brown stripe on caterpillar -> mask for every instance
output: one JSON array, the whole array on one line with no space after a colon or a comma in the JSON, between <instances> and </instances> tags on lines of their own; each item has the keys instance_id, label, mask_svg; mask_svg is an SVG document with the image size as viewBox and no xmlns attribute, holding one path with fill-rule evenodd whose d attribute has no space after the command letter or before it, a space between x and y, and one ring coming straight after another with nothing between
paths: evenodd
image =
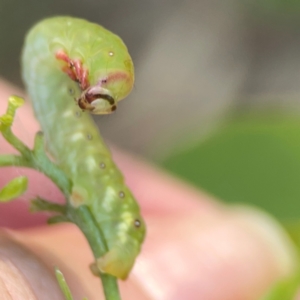
<instances>
[{"instance_id":1,"label":"brown stripe on caterpillar","mask_svg":"<svg viewBox=\"0 0 300 300\"><path fill-rule=\"evenodd\" d=\"M55 55L58 60L61 60L67 63L67 65L63 66L62 71L68 75L72 80L78 82L81 89L82 90L83 90L87 89L90 85L88 79L88 71L85 67L84 69L82 62L78 59L72 59L62 50L58 50Z\"/></svg>"}]
</instances>

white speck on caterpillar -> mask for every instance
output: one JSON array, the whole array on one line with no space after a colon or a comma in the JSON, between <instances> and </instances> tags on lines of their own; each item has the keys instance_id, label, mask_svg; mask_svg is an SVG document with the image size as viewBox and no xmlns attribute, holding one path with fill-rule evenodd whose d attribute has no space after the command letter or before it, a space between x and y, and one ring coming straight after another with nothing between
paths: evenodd
<instances>
[{"instance_id":1,"label":"white speck on caterpillar","mask_svg":"<svg viewBox=\"0 0 300 300\"><path fill-rule=\"evenodd\" d=\"M85 137L83 133L81 132L77 132L73 134L71 138L71 141L75 142L81 139L84 139Z\"/></svg>"},{"instance_id":2,"label":"white speck on caterpillar","mask_svg":"<svg viewBox=\"0 0 300 300\"><path fill-rule=\"evenodd\" d=\"M120 215L120 217L123 221L124 219L124 223L128 223L131 222L132 218L132 214L130 212L126 211L124 212Z\"/></svg>"},{"instance_id":3,"label":"white speck on caterpillar","mask_svg":"<svg viewBox=\"0 0 300 300\"><path fill-rule=\"evenodd\" d=\"M121 222L123 223L119 223L117 229L118 232L122 232L127 231L128 227L128 226L127 222Z\"/></svg>"},{"instance_id":4,"label":"white speck on caterpillar","mask_svg":"<svg viewBox=\"0 0 300 300\"><path fill-rule=\"evenodd\" d=\"M125 244L128 238L128 237L126 233L128 229L129 226L128 226L127 222L121 222L123 223L119 223L116 230L117 231L118 241L119 242Z\"/></svg>"},{"instance_id":5,"label":"white speck on caterpillar","mask_svg":"<svg viewBox=\"0 0 300 300\"><path fill-rule=\"evenodd\" d=\"M62 117L66 118L72 115L73 114L72 111L68 110L64 112L62 116Z\"/></svg>"},{"instance_id":6,"label":"white speck on caterpillar","mask_svg":"<svg viewBox=\"0 0 300 300\"><path fill-rule=\"evenodd\" d=\"M126 234L125 235L123 231L122 231L117 234L118 238L118 242L122 244L125 244L128 238Z\"/></svg>"},{"instance_id":7,"label":"white speck on caterpillar","mask_svg":"<svg viewBox=\"0 0 300 300\"><path fill-rule=\"evenodd\" d=\"M109 54L109 56L114 56L114 52L110 51Z\"/></svg>"},{"instance_id":8,"label":"white speck on caterpillar","mask_svg":"<svg viewBox=\"0 0 300 300\"><path fill-rule=\"evenodd\" d=\"M88 171L93 171L96 167L97 169L97 164L94 158L95 157L90 156L86 158L86 165L88 169Z\"/></svg>"},{"instance_id":9,"label":"white speck on caterpillar","mask_svg":"<svg viewBox=\"0 0 300 300\"><path fill-rule=\"evenodd\" d=\"M115 198L115 193L114 189L108 187L102 202L102 206L107 212L111 212L113 209L113 205L112 205L115 201L114 196Z\"/></svg>"}]
</instances>

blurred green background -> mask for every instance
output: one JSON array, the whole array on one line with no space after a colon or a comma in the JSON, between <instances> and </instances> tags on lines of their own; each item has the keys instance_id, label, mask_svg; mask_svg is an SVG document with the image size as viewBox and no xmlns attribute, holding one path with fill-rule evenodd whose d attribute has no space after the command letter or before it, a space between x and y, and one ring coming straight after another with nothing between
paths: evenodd
<instances>
[{"instance_id":1,"label":"blurred green background","mask_svg":"<svg viewBox=\"0 0 300 300\"><path fill-rule=\"evenodd\" d=\"M300 71L300 2L295 0L248 0L238 1L230 0L147 1L139 0L121 1L111 0L23 1L0 0L0 76L21 86L19 59L24 36L27 30L37 21L51 15L70 15L82 17L101 24L120 35L128 46L136 66L136 85L130 97L121 104L116 114L109 116L97 117L97 122L105 138L121 147L155 162L171 172L224 201L250 203L267 210L284 223L297 222L300 216Z\"/></svg>"}]
</instances>

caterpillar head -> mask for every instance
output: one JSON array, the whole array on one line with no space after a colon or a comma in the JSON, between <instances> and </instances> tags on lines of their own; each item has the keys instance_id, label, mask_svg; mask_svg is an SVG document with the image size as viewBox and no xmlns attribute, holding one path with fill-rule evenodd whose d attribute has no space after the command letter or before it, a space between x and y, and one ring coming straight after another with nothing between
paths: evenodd
<instances>
[{"instance_id":1,"label":"caterpillar head","mask_svg":"<svg viewBox=\"0 0 300 300\"><path fill-rule=\"evenodd\" d=\"M87 110L94 114L109 114L116 110L118 102L126 97L132 89L134 81L134 69L132 61L127 51L121 51L116 55L110 50L103 49L99 55L100 61L96 59L87 59L83 64L83 60L78 58L71 58L70 55L64 50L60 49L55 52L55 56L58 61L62 61L61 69L65 73L74 81L77 82L82 92L80 96L77 100L78 106L83 110ZM102 60L106 57L107 62L105 64ZM103 65L107 68L98 68Z\"/></svg>"},{"instance_id":2,"label":"caterpillar head","mask_svg":"<svg viewBox=\"0 0 300 300\"><path fill-rule=\"evenodd\" d=\"M94 114L107 114L111 113L115 111L117 107L117 103L128 95L132 89L134 80L133 75L133 67L130 59L131 65L129 61L124 65L128 66L122 70L106 70L102 73L97 73L97 77L100 78L95 85L92 85L82 92L81 96L78 100L78 104L81 109L89 111Z\"/></svg>"},{"instance_id":3,"label":"caterpillar head","mask_svg":"<svg viewBox=\"0 0 300 300\"><path fill-rule=\"evenodd\" d=\"M82 93L81 97L77 100L78 104L79 107L83 110L87 110L94 114L107 114L111 113L116 110L117 107L115 98L111 95L111 92L107 89L100 86L93 86L91 87L90 87Z\"/></svg>"}]
</instances>

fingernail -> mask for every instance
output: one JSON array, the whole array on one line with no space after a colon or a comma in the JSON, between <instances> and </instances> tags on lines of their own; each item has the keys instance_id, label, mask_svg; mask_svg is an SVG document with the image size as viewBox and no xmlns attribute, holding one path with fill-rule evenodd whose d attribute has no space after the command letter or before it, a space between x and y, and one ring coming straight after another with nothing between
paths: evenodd
<instances>
[{"instance_id":1,"label":"fingernail","mask_svg":"<svg viewBox=\"0 0 300 300\"><path fill-rule=\"evenodd\" d=\"M273 257L278 275L283 277L291 275L292 273L296 271L296 263L298 259L298 255L295 246L286 232L278 221L270 215L258 209L249 206L239 205L231 208L232 217L246 229L247 229L257 236L257 239L260 239L262 244L264 243L265 247L269 249L270 253Z\"/></svg>"}]
</instances>

